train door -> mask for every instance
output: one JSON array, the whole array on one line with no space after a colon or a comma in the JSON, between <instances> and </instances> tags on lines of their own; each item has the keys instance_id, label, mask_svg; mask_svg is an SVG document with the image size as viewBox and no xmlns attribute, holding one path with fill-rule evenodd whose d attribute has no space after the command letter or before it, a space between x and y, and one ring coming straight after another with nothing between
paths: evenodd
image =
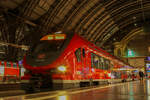
<instances>
[{"instance_id":1,"label":"train door","mask_svg":"<svg viewBox=\"0 0 150 100\"><path fill-rule=\"evenodd\" d=\"M85 66L87 65L86 62L87 64L86 59L86 53L84 48L78 48L75 52L76 59L75 62L76 70L75 68L76 72L76 75L78 79L87 79L87 72L89 71L89 67Z\"/></svg>"},{"instance_id":2,"label":"train door","mask_svg":"<svg viewBox=\"0 0 150 100\"><path fill-rule=\"evenodd\" d=\"M82 67L81 54L81 48L79 48L75 50L75 62L74 60L75 65L75 69L74 69L76 76L77 79L82 79Z\"/></svg>"},{"instance_id":3,"label":"train door","mask_svg":"<svg viewBox=\"0 0 150 100\"><path fill-rule=\"evenodd\" d=\"M82 48L82 57L81 55L82 59L82 65L83 69L82 67L82 72L84 76L84 79L89 79L89 71L90 73L89 69L90 71L89 65L87 60L88 58L88 54L86 49L84 48Z\"/></svg>"}]
</instances>

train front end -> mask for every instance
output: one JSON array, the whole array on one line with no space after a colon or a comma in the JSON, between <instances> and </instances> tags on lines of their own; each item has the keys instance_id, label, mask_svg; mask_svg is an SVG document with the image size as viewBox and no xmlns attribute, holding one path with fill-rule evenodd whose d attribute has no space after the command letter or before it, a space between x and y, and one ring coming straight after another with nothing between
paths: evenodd
<instances>
[{"instance_id":1,"label":"train front end","mask_svg":"<svg viewBox=\"0 0 150 100\"><path fill-rule=\"evenodd\" d=\"M38 43L33 45L29 51L29 53L24 57L23 64L26 69L27 70L25 76L21 79L24 80L29 80L28 89L30 88L33 90L35 90L36 87L38 87L38 91L40 87L44 88L52 88L52 85L53 75L57 76L55 75L63 73L67 70L66 69L65 62L63 58L65 56L62 56L65 48L66 48L68 42L67 41L65 38L66 38L66 36L61 34L62 35L58 34L59 35L49 35L45 37L42 38ZM60 74L59 76L61 76Z\"/></svg>"}]
</instances>

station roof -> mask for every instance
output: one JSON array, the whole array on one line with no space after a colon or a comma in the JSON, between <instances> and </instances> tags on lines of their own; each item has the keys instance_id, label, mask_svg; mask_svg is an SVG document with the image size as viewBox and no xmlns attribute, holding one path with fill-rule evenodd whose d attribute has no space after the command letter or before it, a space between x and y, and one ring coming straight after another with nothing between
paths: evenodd
<instances>
[{"instance_id":1,"label":"station roof","mask_svg":"<svg viewBox=\"0 0 150 100\"><path fill-rule=\"evenodd\" d=\"M17 45L25 45L29 46L33 44L36 40L45 35L50 34L53 32L70 30L75 32L82 36L86 39L90 41L103 48L107 47L111 48L112 44L117 41L121 41L129 32L137 28L149 25L150 11L150 0L1 0L0 3L0 40L1 42L0 51L5 52L0 54L1 58L0 59L7 60L18 60L22 55L24 51ZM10 45L6 46L7 43L10 43ZM17 44L14 47L13 44Z\"/></svg>"}]
</instances>

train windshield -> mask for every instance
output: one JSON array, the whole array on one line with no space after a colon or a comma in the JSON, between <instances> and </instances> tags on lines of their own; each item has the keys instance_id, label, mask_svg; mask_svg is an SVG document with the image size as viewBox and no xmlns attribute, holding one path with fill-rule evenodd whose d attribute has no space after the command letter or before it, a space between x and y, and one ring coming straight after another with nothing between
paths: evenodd
<instances>
[{"instance_id":1,"label":"train windshield","mask_svg":"<svg viewBox=\"0 0 150 100\"><path fill-rule=\"evenodd\" d=\"M55 52L60 50L64 42L64 40L55 41L51 41L45 40L44 41L40 41L40 42L32 46L34 47L31 48L31 52L34 53L42 53L51 52L55 51Z\"/></svg>"}]
</instances>

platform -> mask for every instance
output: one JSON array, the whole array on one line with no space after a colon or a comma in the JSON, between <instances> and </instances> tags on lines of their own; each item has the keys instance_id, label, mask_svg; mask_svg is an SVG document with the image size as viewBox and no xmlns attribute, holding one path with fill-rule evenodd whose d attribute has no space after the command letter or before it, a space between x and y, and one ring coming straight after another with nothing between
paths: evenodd
<instances>
[{"instance_id":1,"label":"platform","mask_svg":"<svg viewBox=\"0 0 150 100\"><path fill-rule=\"evenodd\" d=\"M1 98L0 100L9 100L7 99L16 100L29 100L27 99L34 100L150 100L150 80L145 80L143 81L136 81L121 83L114 84L110 84L106 86L91 87L87 88L77 89L73 89L57 91L45 92L32 94L19 96L9 97Z\"/></svg>"}]
</instances>

